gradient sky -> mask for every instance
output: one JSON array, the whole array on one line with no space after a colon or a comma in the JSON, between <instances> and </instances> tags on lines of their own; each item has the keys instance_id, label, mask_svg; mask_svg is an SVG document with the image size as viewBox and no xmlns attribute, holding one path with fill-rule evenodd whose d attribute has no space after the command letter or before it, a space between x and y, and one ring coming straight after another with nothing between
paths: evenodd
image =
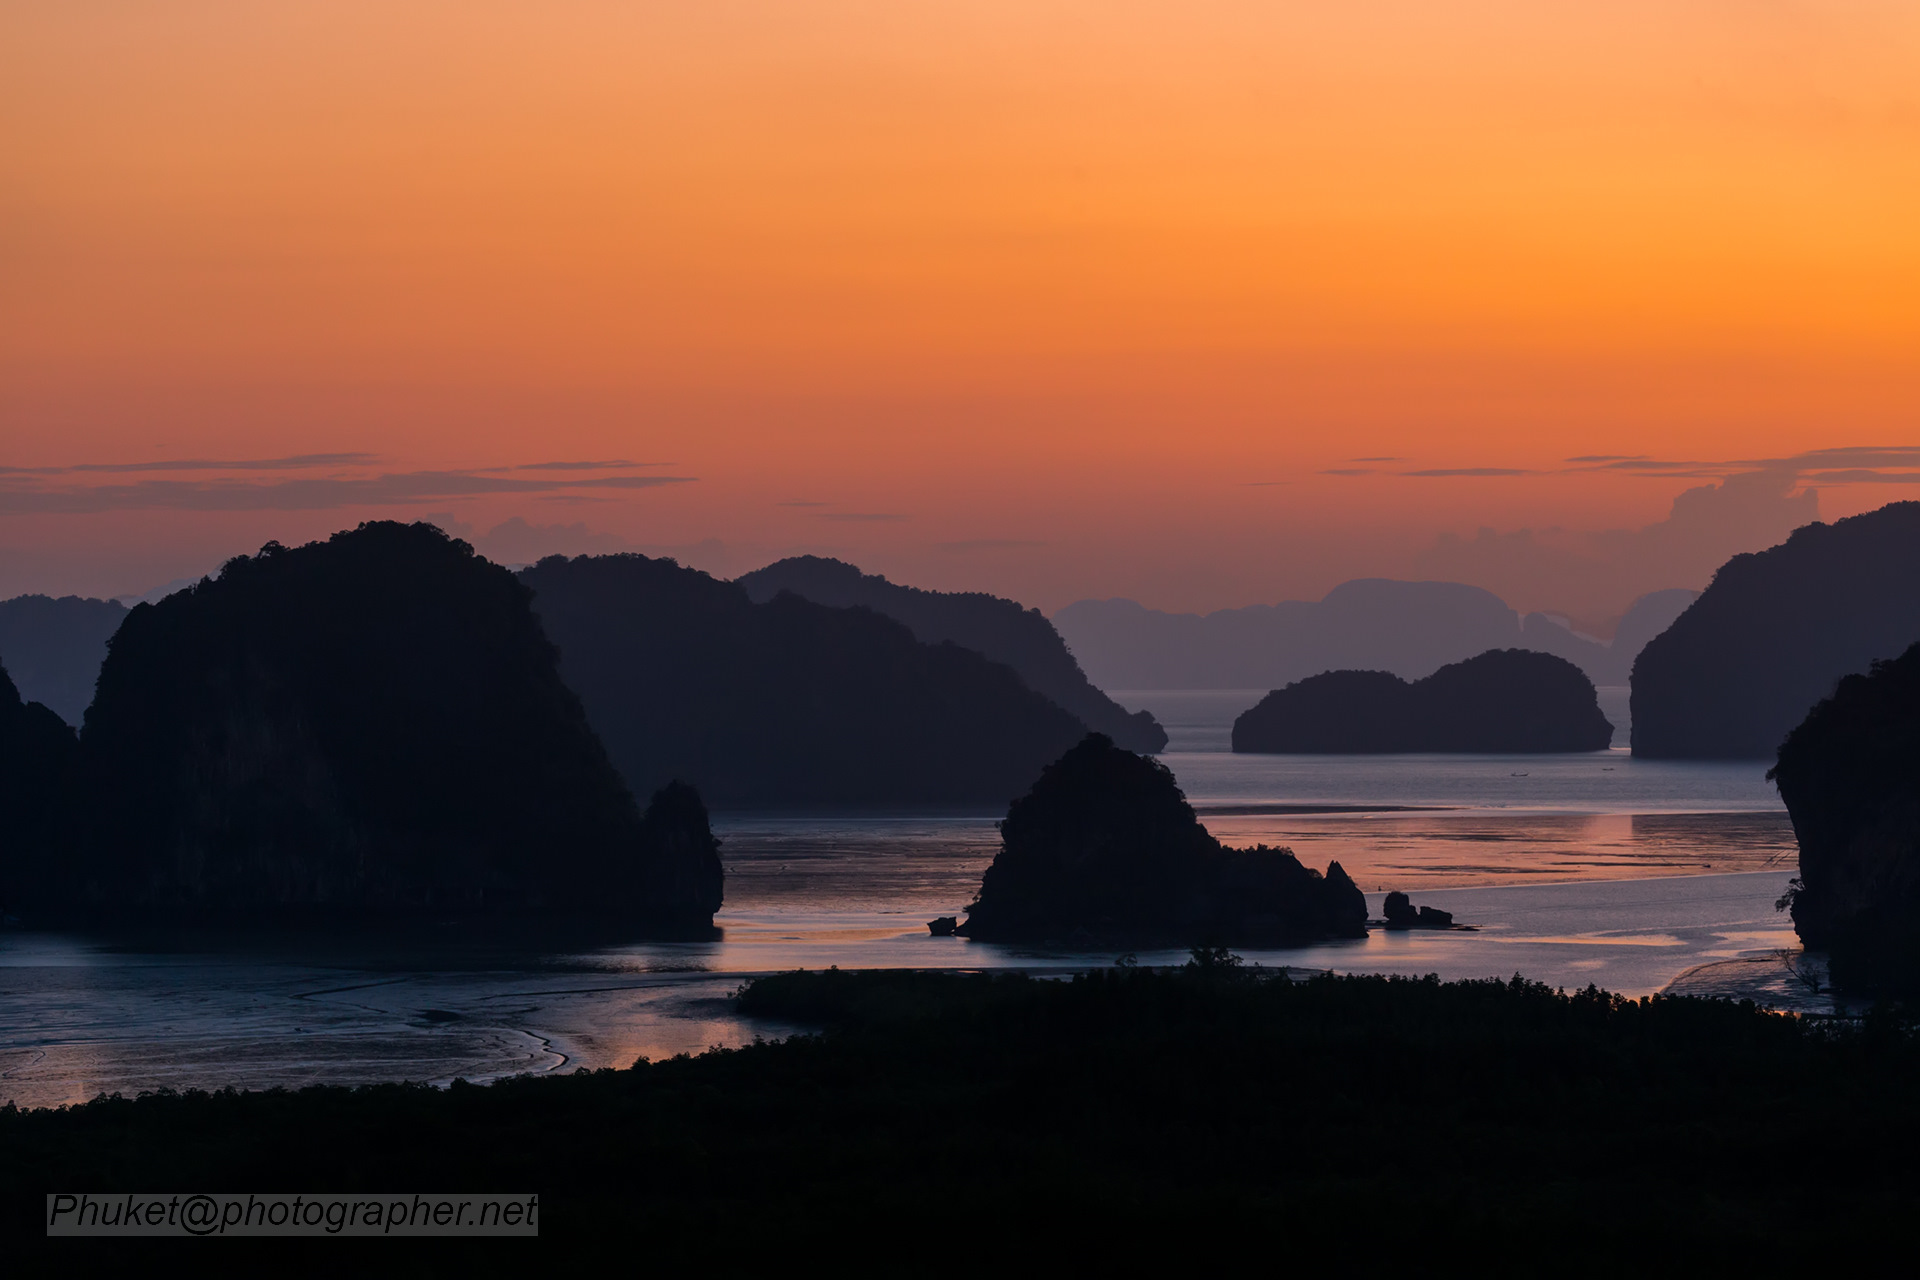
<instances>
[{"instance_id":1,"label":"gradient sky","mask_svg":"<svg viewBox=\"0 0 1920 1280\"><path fill-rule=\"evenodd\" d=\"M1537 0L1126 3L703 0L699 3L122 2L0 3L0 591L138 592L274 538L299 541L372 516L436 516L482 535L516 517L557 548L662 547L726 573L796 550L832 552L918 585L993 589L1044 607L1117 593L1182 610L1319 594L1343 578L1431 567L1439 535L1557 529L1561 541L1658 523L1685 488L1771 467L1783 502L1808 485L1828 518L1913 493L1920 456L1896 447L1920 441L1920 12L1909 0L1628 0L1581 6ZM1564 587L1528 578L1513 603L1600 618L1618 597L1570 572Z\"/></svg>"}]
</instances>

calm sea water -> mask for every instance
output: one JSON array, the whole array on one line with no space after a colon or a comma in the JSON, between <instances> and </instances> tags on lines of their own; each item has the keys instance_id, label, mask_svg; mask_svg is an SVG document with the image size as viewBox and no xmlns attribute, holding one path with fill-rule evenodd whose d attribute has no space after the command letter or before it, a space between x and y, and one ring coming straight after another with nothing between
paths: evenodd
<instances>
[{"instance_id":1,"label":"calm sea water","mask_svg":"<svg viewBox=\"0 0 1920 1280\"><path fill-rule=\"evenodd\" d=\"M503 947L286 938L176 942L163 949L102 936L0 933L0 1099L47 1106L140 1089L494 1078L519 1072L614 1065L792 1031L738 1018L726 997L747 975L802 967L1009 967L1063 973L1113 961L1109 954L986 945L929 936L926 920L963 911L996 847L995 812L859 815L716 814L728 875L723 938L710 943L640 944L567 954ZM1775 901L1796 867L1791 831L1760 765L1635 762L1622 751L1563 757L1235 757L1225 752L1231 720L1264 691L1180 691L1115 695L1160 717L1174 739L1165 758L1210 828L1232 844L1288 844L1315 867L1339 859L1379 906L1382 892L1399 887L1479 928L1476 932L1385 934L1359 941L1245 955L1270 967L1530 978L1642 995L1668 986L1751 995L1784 1007L1824 1007ZM1141 963L1179 963L1182 954L1142 954Z\"/></svg>"}]
</instances>

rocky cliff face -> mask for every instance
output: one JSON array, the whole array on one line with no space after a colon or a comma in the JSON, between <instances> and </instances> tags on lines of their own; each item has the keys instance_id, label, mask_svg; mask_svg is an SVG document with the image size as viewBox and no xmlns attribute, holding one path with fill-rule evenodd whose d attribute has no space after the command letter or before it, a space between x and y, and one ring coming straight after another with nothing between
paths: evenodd
<instances>
[{"instance_id":1,"label":"rocky cliff face","mask_svg":"<svg viewBox=\"0 0 1920 1280\"><path fill-rule=\"evenodd\" d=\"M379 523L300 548L269 547L229 563L217 578L132 611L112 642L81 739L81 778L86 797L80 852L62 896L72 909L140 917L234 921L275 914L328 916L588 913L633 922L651 914L641 877L641 817L557 669L556 657L515 578L429 525Z\"/></svg>"},{"instance_id":2,"label":"rocky cliff face","mask_svg":"<svg viewBox=\"0 0 1920 1280\"><path fill-rule=\"evenodd\" d=\"M561 669L636 795L646 795L675 777L693 783L712 804L727 806L797 805L1004 804L1043 766L1086 732L1077 719L1027 686L1011 668L951 643L923 644L902 624L867 609L826 607L787 592L759 605L739 586L659 558L616 555L549 558L522 572L547 632L561 650Z\"/></svg>"},{"instance_id":3,"label":"rocky cliff face","mask_svg":"<svg viewBox=\"0 0 1920 1280\"><path fill-rule=\"evenodd\" d=\"M953 643L1013 668L1030 687L1126 749L1151 753L1164 749L1168 736L1148 711L1129 712L1091 683L1052 623L1036 609L1023 608L1017 602L983 593L946 593L898 585L879 575L863 574L856 566L834 559L805 555L782 560L737 579L755 601L766 602L784 590L825 606L867 608L904 623L923 644Z\"/></svg>"},{"instance_id":4,"label":"rocky cliff face","mask_svg":"<svg viewBox=\"0 0 1920 1280\"><path fill-rule=\"evenodd\" d=\"M1807 947L1830 950L1835 979L1850 985L1909 993L1920 990L1920 644L1894 660L1874 663L1868 674L1848 676L1788 734L1771 773L1789 810L1800 847L1800 876L1789 898L1796 929Z\"/></svg>"},{"instance_id":5,"label":"rocky cliff face","mask_svg":"<svg viewBox=\"0 0 1920 1280\"><path fill-rule=\"evenodd\" d=\"M1072 941L1121 946L1261 945L1365 935L1366 900L1337 862L1324 875L1303 866L1288 849L1226 849L1200 824L1165 765L1117 747L1102 735L1091 735L1047 768L1028 794L1013 802L1001 827L1002 844L960 934L982 941Z\"/></svg>"},{"instance_id":6,"label":"rocky cliff face","mask_svg":"<svg viewBox=\"0 0 1920 1280\"><path fill-rule=\"evenodd\" d=\"M1379 671L1332 671L1275 690L1234 722L1233 749L1237 752L1310 753L1461 752L1510 753L1583 752L1607 749L1613 729L1599 709L1595 689L1580 669L1564 659L1531 650L1494 650L1445 667L1414 683Z\"/></svg>"},{"instance_id":7,"label":"rocky cliff face","mask_svg":"<svg viewBox=\"0 0 1920 1280\"><path fill-rule=\"evenodd\" d=\"M1632 744L1635 755L1659 758L1772 758L1791 729L1849 673L1864 673L1873 661L1893 657L1920 639L1920 503L1902 501L1853 518L1802 527L1778 547L1729 559L1700 598L1642 650L1632 672Z\"/></svg>"}]
</instances>

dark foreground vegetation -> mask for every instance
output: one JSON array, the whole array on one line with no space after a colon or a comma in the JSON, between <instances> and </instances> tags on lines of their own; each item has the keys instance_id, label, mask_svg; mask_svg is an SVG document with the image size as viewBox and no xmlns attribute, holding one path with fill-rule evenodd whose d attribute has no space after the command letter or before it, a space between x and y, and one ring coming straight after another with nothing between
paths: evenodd
<instances>
[{"instance_id":1,"label":"dark foreground vegetation","mask_svg":"<svg viewBox=\"0 0 1920 1280\"><path fill-rule=\"evenodd\" d=\"M1513 648L1485 652L1410 682L1383 670L1330 670L1273 691L1236 719L1232 732L1233 751L1242 753L1587 752L1607 749L1613 730L1598 706L1594 685L1576 665L1553 654Z\"/></svg>"},{"instance_id":2,"label":"dark foreground vegetation","mask_svg":"<svg viewBox=\"0 0 1920 1280\"><path fill-rule=\"evenodd\" d=\"M109 1099L61 1112L0 1112L0 1193L13 1260L131 1262L141 1250L39 1236L49 1190L538 1191L544 1207L539 1241L165 1241L171 1256L337 1273L342 1264L492 1273L600 1259L649 1269L759 1270L779 1259L913 1250L999 1271L1062 1261L1208 1269L1249 1251L1286 1265L1459 1258L1478 1268L1579 1271L1829 1267L1907 1230L1920 1172L1906 1155L1920 1135L1919 1051L1895 1017L1839 1029L1723 1002L1561 993L1527 982L1330 978L1295 983L1238 969L1222 953L1202 953L1183 971L1116 969L1064 981L901 972L788 974L752 983L740 1000L745 1012L824 1027L824 1034L616 1070L440 1091L412 1086Z\"/></svg>"}]
</instances>

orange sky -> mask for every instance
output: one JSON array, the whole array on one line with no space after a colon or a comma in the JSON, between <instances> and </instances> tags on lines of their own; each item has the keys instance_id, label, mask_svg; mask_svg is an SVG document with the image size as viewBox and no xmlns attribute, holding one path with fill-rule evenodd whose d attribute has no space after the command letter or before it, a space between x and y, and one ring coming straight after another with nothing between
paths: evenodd
<instances>
[{"instance_id":1,"label":"orange sky","mask_svg":"<svg viewBox=\"0 0 1920 1280\"><path fill-rule=\"evenodd\" d=\"M0 459L13 468L357 454L294 468L0 473L0 590L138 591L274 536L291 542L373 515L445 514L482 532L514 515L737 570L794 549L834 551L911 582L996 589L1049 608L1091 594L1191 609L1314 594L1359 573L1407 574L1442 530L1637 527L1662 518L1676 492L1749 461L1920 437L1920 9L1902 0L1631 0L1584 6L1514 0L1187 3L885 2L110 3L0 4ZM588 459L662 466L488 474L568 480L556 489L372 480ZM1810 474L1829 517L1902 496L1906 466L1839 477ZM1591 454L1711 464L1636 472L1567 469ZM297 477L340 483L254 502L249 489ZM614 475L679 477L649 488L586 483ZM1407 476L1491 467L1522 476Z\"/></svg>"}]
</instances>

